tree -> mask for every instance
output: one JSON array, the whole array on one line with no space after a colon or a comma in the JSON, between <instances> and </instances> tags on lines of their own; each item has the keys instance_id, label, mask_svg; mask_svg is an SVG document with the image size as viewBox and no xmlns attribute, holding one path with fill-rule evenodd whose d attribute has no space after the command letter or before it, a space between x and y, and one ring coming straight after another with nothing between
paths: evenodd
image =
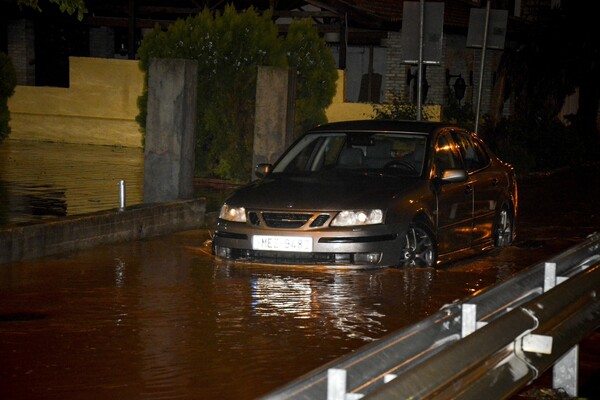
<instances>
[{"instance_id":1,"label":"tree","mask_svg":"<svg viewBox=\"0 0 600 400\"><path fill-rule=\"evenodd\" d=\"M517 48L505 50L499 67L490 110L481 133L501 156L523 170L546 170L580 163L586 160L598 160L597 147L600 143L600 134L597 122L600 94L600 46L597 40L595 14L589 12L589 6L581 0L571 0L538 16L537 20L529 26ZM579 106L576 114L559 118L566 97L577 89L579 90ZM505 100L511 98L512 114L508 118L501 116Z\"/></svg>"},{"instance_id":2,"label":"tree","mask_svg":"<svg viewBox=\"0 0 600 400\"><path fill-rule=\"evenodd\" d=\"M16 72L10 58L4 53L0 52L0 143L10 134L10 127L9 123L10 119L10 115L7 103L8 102L8 98L12 96L17 83Z\"/></svg>"},{"instance_id":3,"label":"tree","mask_svg":"<svg viewBox=\"0 0 600 400\"><path fill-rule=\"evenodd\" d=\"M65 12L71 15L76 13L79 20L81 21L84 15L87 11L86 5L84 0L49 0L50 2L55 4L59 6L61 12ZM39 5L39 0L17 0L17 4L20 6L26 6L38 11L42 11Z\"/></svg>"},{"instance_id":4,"label":"tree","mask_svg":"<svg viewBox=\"0 0 600 400\"><path fill-rule=\"evenodd\" d=\"M581 0L572 0L539 16L538 22L532 23L524 36L525 40L517 49L505 51L498 71L495 92L496 96L490 112L490 122L493 126L498 123L505 100L510 97L514 100L515 114L517 118L528 120L534 125L555 120L562 108L565 98L579 88L580 99L578 112L573 118L584 134L599 134L596 124L600 95L600 48L597 38L595 14L590 12L588 4Z\"/></svg>"}]
</instances>

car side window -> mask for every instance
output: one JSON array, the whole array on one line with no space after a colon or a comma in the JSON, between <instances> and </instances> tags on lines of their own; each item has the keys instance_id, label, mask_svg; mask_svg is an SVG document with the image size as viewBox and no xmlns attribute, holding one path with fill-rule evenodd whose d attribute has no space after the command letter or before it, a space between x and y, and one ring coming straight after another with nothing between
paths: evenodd
<instances>
[{"instance_id":1,"label":"car side window","mask_svg":"<svg viewBox=\"0 0 600 400\"><path fill-rule=\"evenodd\" d=\"M472 172L481 169L489 164L489 157L479 142L470 135L463 132L452 131L452 136L458 147L462 157L465 169L469 172Z\"/></svg>"},{"instance_id":2,"label":"car side window","mask_svg":"<svg viewBox=\"0 0 600 400\"><path fill-rule=\"evenodd\" d=\"M453 147L452 143L446 135L443 135L438 138L435 148L434 163L437 175L442 175L445 170L452 169L461 168L461 164L459 159Z\"/></svg>"},{"instance_id":3,"label":"car side window","mask_svg":"<svg viewBox=\"0 0 600 400\"><path fill-rule=\"evenodd\" d=\"M469 137L473 145L473 149L474 149L476 155L477 165L477 169L482 168L486 166L490 163L490 158L488 154L485 150L482 145L479 141L472 137Z\"/></svg>"}]
</instances>

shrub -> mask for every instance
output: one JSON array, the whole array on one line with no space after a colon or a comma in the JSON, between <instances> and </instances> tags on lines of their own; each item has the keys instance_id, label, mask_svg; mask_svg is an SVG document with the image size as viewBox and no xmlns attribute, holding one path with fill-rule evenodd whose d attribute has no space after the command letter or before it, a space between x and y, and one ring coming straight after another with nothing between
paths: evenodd
<instances>
[{"instance_id":1,"label":"shrub","mask_svg":"<svg viewBox=\"0 0 600 400\"><path fill-rule=\"evenodd\" d=\"M536 169L536 162L534 154L528 150L528 130L526 122L518 120L515 118L504 118L492 129L487 115L484 115L484 122L481 126L479 134L486 142L494 153L495 153L503 160L512 164L518 174L525 174Z\"/></svg>"},{"instance_id":2,"label":"shrub","mask_svg":"<svg viewBox=\"0 0 600 400\"><path fill-rule=\"evenodd\" d=\"M8 103L8 98L12 96L17 83L16 72L10 58L4 53L0 52L0 143L9 136L11 130L9 124L10 118L10 114L7 103Z\"/></svg>"},{"instance_id":3,"label":"shrub","mask_svg":"<svg viewBox=\"0 0 600 400\"><path fill-rule=\"evenodd\" d=\"M481 135L495 152L504 160L513 164L520 175L536 171L546 171L569 166L576 166L587 161L598 161L598 156L596 151L598 144L598 138L589 135L573 126L566 126L558 120L544 121L533 121L515 117L508 117L502 119L494 128L486 119L481 129Z\"/></svg>"},{"instance_id":4,"label":"shrub","mask_svg":"<svg viewBox=\"0 0 600 400\"><path fill-rule=\"evenodd\" d=\"M295 20L291 23L285 42L285 48L288 64L296 70L295 136L298 136L308 129L328 121L324 111L331 103L336 91L337 72L333 56L326 44L319 36L313 22L307 19Z\"/></svg>"},{"instance_id":5,"label":"shrub","mask_svg":"<svg viewBox=\"0 0 600 400\"><path fill-rule=\"evenodd\" d=\"M417 105L403 100L400 96L393 92L391 96L391 101L380 104L373 104L372 106L374 114L374 119L383 119L406 120L417 120L418 110ZM421 109L421 119L426 120L430 119L430 117L423 106Z\"/></svg>"},{"instance_id":6,"label":"shrub","mask_svg":"<svg viewBox=\"0 0 600 400\"><path fill-rule=\"evenodd\" d=\"M270 12L260 15L252 8L240 13L232 6L227 6L221 14L205 10L196 16L177 21L165 33L157 27L145 37L138 51L141 69L147 73L151 58L179 58L196 60L198 64L198 90L196 140L196 175L244 181L250 178L253 145L254 117L257 66L286 67L290 65L296 68L297 74L296 126L301 129L324 121L324 109L330 104L334 94L336 73L331 55L314 28L308 22L296 21L291 24L289 38L284 42L278 35L277 26L272 22ZM147 86L138 101L139 113L137 120L144 131L147 111Z\"/></svg>"},{"instance_id":7,"label":"shrub","mask_svg":"<svg viewBox=\"0 0 600 400\"><path fill-rule=\"evenodd\" d=\"M462 128L472 130L474 126L475 114L473 111L473 107L470 103L460 104L453 96L448 96L447 104L442 108L442 121L456 124Z\"/></svg>"}]
</instances>

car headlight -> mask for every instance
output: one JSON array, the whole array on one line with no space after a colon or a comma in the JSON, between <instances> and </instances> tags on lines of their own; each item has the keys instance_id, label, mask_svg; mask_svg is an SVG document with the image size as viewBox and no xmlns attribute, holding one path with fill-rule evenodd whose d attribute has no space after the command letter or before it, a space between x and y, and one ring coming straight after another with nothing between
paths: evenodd
<instances>
[{"instance_id":1,"label":"car headlight","mask_svg":"<svg viewBox=\"0 0 600 400\"><path fill-rule=\"evenodd\" d=\"M345 210L340 212L332 221L331 226L348 226L367 225L378 224L383 222L383 214L382 210L378 209L374 209L370 210Z\"/></svg>"},{"instance_id":2,"label":"car headlight","mask_svg":"<svg viewBox=\"0 0 600 400\"><path fill-rule=\"evenodd\" d=\"M224 220L236 222L246 222L246 213L244 207L236 207L225 204L221 207L219 218Z\"/></svg>"}]
</instances>

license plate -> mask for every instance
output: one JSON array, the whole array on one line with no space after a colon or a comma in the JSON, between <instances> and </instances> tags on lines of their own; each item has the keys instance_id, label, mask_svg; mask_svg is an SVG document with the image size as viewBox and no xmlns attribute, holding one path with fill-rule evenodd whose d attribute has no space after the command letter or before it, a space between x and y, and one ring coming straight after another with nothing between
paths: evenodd
<instances>
[{"instance_id":1,"label":"license plate","mask_svg":"<svg viewBox=\"0 0 600 400\"><path fill-rule=\"evenodd\" d=\"M312 252L312 237L286 236L258 235L254 235L252 243L254 250L289 251L292 252Z\"/></svg>"}]
</instances>

